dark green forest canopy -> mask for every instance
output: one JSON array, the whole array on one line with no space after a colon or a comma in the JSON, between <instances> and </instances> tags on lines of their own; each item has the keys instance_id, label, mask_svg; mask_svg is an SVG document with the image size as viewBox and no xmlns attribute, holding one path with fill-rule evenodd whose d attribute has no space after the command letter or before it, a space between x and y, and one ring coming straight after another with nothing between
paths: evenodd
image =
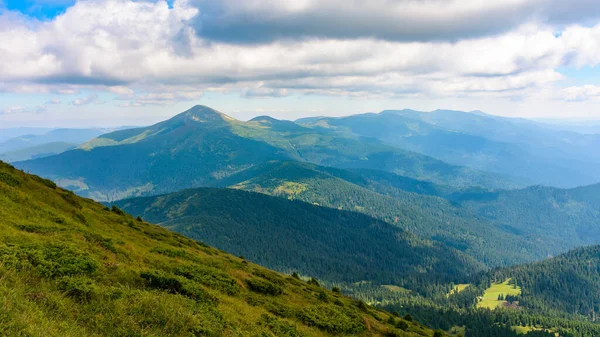
<instances>
[{"instance_id":1,"label":"dark green forest canopy","mask_svg":"<svg viewBox=\"0 0 600 337\"><path fill-rule=\"evenodd\" d=\"M161 196L130 199L115 203L128 212L142 217L190 237L195 238L237 255L242 255L258 263L281 270L295 270L331 281L355 282L360 281L372 281L382 284L396 284L408 286L418 290L421 284L464 280L484 266L464 254L441 244L421 239L392 225L358 213L317 206L298 201L292 201L260 194L230 189L198 188Z\"/></svg>"}]
</instances>

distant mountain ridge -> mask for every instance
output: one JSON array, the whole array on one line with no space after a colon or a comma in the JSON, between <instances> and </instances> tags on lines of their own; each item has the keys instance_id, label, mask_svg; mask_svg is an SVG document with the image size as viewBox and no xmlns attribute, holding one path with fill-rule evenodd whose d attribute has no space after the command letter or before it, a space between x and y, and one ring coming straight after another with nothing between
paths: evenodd
<instances>
[{"instance_id":1,"label":"distant mountain ridge","mask_svg":"<svg viewBox=\"0 0 600 337\"><path fill-rule=\"evenodd\" d=\"M369 113L337 118L325 117L297 120L299 124L311 127L323 128L335 131L341 134L375 138L389 145L427 155L455 165L465 166L481 170L522 178L531 184L541 184L562 187L572 187L600 182L600 135L587 135L558 130L552 130L541 124L524 119L498 117L479 112L466 112L447 110L437 110L430 112L424 112L408 110L385 110L377 114Z\"/></svg>"},{"instance_id":2,"label":"distant mountain ridge","mask_svg":"<svg viewBox=\"0 0 600 337\"><path fill-rule=\"evenodd\" d=\"M271 160L294 160L344 168L375 168L420 179L460 186L472 184L495 188L520 186L517 182L508 177L447 164L433 158L385 145L377 140L339 135L327 130L304 127L292 122L260 117L247 122L238 121L213 109L203 106L196 106L166 121L147 127L118 131L100 136L82 145L78 150L68 151L56 156L16 163L17 166L53 179L63 186L71 188L83 195L100 200L114 200L132 196L164 193L192 187L207 186L236 173Z\"/></svg>"}]
</instances>

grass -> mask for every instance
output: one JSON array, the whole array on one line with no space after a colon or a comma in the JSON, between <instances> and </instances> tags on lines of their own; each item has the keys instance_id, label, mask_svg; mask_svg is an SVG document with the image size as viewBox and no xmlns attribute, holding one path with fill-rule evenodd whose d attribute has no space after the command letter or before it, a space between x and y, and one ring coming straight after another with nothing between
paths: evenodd
<instances>
[{"instance_id":1,"label":"grass","mask_svg":"<svg viewBox=\"0 0 600 337\"><path fill-rule=\"evenodd\" d=\"M390 291L400 293L410 293L411 291L407 289L394 285L382 285L382 287Z\"/></svg>"},{"instance_id":2,"label":"grass","mask_svg":"<svg viewBox=\"0 0 600 337\"><path fill-rule=\"evenodd\" d=\"M457 294L461 292L469 286L471 285L469 284L456 284L452 289L447 295L448 296L452 295L453 294Z\"/></svg>"},{"instance_id":3,"label":"grass","mask_svg":"<svg viewBox=\"0 0 600 337\"><path fill-rule=\"evenodd\" d=\"M511 326L511 329L517 333L517 334L524 335L530 332L531 331L541 331L545 330L548 331L548 330L546 329L536 327L528 326L525 327L521 326ZM554 334L558 337L559 337L559 334L557 333ZM550 332L552 332L552 330L549 330Z\"/></svg>"},{"instance_id":4,"label":"grass","mask_svg":"<svg viewBox=\"0 0 600 337\"><path fill-rule=\"evenodd\" d=\"M89 199L81 198L41 178L29 175L0 162L0 308L0 336L80 337L85 336L323 336L337 335L352 336L432 336L432 331L417 324L408 322L408 331L402 331L388 323L390 314L317 286L264 268L152 224L136 219L116 208L111 209Z\"/></svg>"},{"instance_id":5,"label":"grass","mask_svg":"<svg viewBox=\"0 0 600 337\"><path fill-rule=\"evenodd\" d=\"M484 293L480 301L477 305L478 308L483 308L494 309L508 302L502 300L498 300L499 295L521 295L521 287L515 287L509 283L511 279L508 279L501 283L493 283Z\"/></svg>"}]
</instances>

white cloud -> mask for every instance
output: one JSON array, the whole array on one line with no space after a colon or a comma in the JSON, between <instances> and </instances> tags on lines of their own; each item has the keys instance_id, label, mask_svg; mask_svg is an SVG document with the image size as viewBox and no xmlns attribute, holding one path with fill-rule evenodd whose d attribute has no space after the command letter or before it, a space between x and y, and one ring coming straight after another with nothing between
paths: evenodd
<instances>
[{"instance_id":1,"label":"white cloud","mask_svg":"<svg viewBox=\"0 0 600 337\"><path fill-rule=\"evenodd\" d=\"M71 103L76 106L85 105L92 104L90 103L95 103L99 102L98 99L98 95L96 94L88 94L90 95L84 97L78 98L72 101Z\"/></svg>"},{"instance_id":2,"label":"white cloud","mask_svg":"<svg viewBox=\"0 0 600 337\"><path fill-rule=\"evenodd\" d=\"M433 0L259 0L195 0L201 11L195 19L198 34L210 39L240 43L262 43L283 38L293 39L314 37L339 39L372 38L394 41L448 41L492 35L508 31L528 21L552 24L578 23L600 16L600 7L595 0Z\"/></svg>"},{"instance_id":3,"label":"white cloud","mask_svg":"<svg viewBox=\"0 0 600 337\"><path fill-rule=\"evenodd\" d=\"M583 86L574 86L563 89L560 91L561 95L559 98L569 101L579 101L596 100L600 100L600 87L592 85L587 85Z\"/></svg>"},{"instance_id":4,"label":"white cloud","mask_svg":"<svg viewBox=\"0 0 600 337\"><path fill-rule=\"evenodd\" d=\"M2 113L5 114L11 114L21 112L24 110L23 107L19 106L12 106L2 109Z\"/></svg>"},{"instance_id":5,"label":"white cloud","mask_svg":"<svg viewBox=\"0 0 600 337\"><path fill-rule=\"evenodd\" d=\"M9 12L0 15L0 74L0 92L56 92L74 94L83 89L114 93L116 99L128 101L127 106L163 105L200 98L205 92L240 92L243 97L270 96L282 97L293 93L343 95L357 97L519 97L533 95L552 87L564 77L555 70L562 66L593 66L600 63L600 25L588 27L569 24L595 15L595 7L586 12L578 6L590 0L575 0L569 13L560 19L554 11L561 6L554 0L466 1L450 0L428 0L419 2L404 0L345 1L343 6L336 0L273 1L265 0L176 1L171 10L165 1L149 2L114 0L90 0L79 2L53 21L40 22ZM290 30L287 36L274 36L258 44L244 43L210 34L208 15L220 19L219 25L231 24L242 15L259 18L270 25L283 24L285 20L312 30L308 23L324 17L332 20L306 36ZM455 29L456 41L402 36L414 31L436 35L442 28ZM340 23L356 26L345 35L334 34L324 28ZM75 106L97 102L97 93L71 101ZM487 15L501 18L503 27L486 32L484 23L494 26ZM481 26L477 34L459 33L475 24ZM557 37L555 22L567 25ZM429 33L417 25L434 23ZM199 20L207 24L203 28L198 25ZM308 21L295 20L300 15ZM505 23L507 17L517 22ZM340 10L331 16L334 7Z\"/></svg>"}]
</instances>

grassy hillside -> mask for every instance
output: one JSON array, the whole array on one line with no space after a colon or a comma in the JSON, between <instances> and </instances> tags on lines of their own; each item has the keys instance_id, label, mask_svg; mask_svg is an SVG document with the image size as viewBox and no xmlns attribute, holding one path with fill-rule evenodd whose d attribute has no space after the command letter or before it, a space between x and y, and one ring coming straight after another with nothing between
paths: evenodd
<instances>
[{"instance_id":1,"label":"grassy hillside","mask_svg":"<svg viewBox=\"0 0 600 337\"><path fill-rule=\"evenodd\" d=\"M444 245L421 239L392 225L358 213L316 206L298 201L291 201L259 194L229 189L197 188L155 197L138 198L119 201L117 205L127 211L178 232L272 268L285 271L295 271L330 281L345 282L371 281L381 284L394 284L423 292L431 284L463 281L482 268L481 264L461 253Z\"/></svg>"},{"instance_id":2,"label":"grassy hillside","mask_svg":"<svg viewBox=\"0 0 600 337\"><path fill-rule=\"evenodd\" d=\"M317 284L282 275L128 215L117 208L109 209L91 200L78 197L71 192L59 188L50 181L26 174L0 162L0 314L0 336L290 336L318 336L339 335L362 336L432 336L434 332L414 323L408 322L321 288Z\"/></svg>"},{"instance_id":3,"label":"grassy hillside","mask_svg":"<svg viewBox=\"0 0 600 337\"><path fill-rule=\"evenodd\" d=\"M263 117L246 122L239 121L207 107L196 106L168 120L149 127L123 130L101 136L83 145L78 150L68 151L56 156L15 163L18 167L57 181L60 185L74 190L79 194L103 201L120 199L128 197L171 192L186 188L206 186L249 168L273 160L294 160L330 166L353 168L375 168L412 177L459 186L478 185L493 187L516 186L506 177L448 164L430 157L385 145L378 141L340 135L329 130L305 128L292 122Z\"/></svg>"}]
</instances>

